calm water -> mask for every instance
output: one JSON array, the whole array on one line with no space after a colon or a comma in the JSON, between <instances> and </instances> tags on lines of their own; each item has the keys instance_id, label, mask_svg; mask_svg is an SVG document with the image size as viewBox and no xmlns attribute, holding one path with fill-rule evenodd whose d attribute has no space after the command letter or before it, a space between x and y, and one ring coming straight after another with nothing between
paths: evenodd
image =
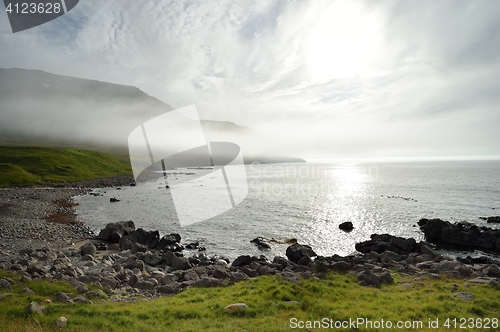
<instances>
[{"instance_id":1,"label":"calm water","mask_svg":"<svg viewBox=\"0 0 500 332\"><path fill-rule=\"evenodd\" d=\"M180 233L184 242L198 240L206 247L209 254L219 254L233 259L242 254L264 254L271 259L275 254L283 255L287 245L274 244L271 251L260 251L249 241L258 236L281 239L296 238L302 243L311 245L319 255L345 254L355 252L354 243L368 239L372 233L388 233L393 235L423 239L422 234L416 224L420 218L439 218L452 221L467 221L487 225L478 217L500 215L500 162L424 162L414 163L342 164L291 164L251 165L246 167L249 190L247 198L235 208L207 221L180 228L170 193L160 181L130 187L95 189L104 196L82 196L74 199L81 205L77 208L78 219L96 230L103 228L107 223L122 220L133 220L137 226L149 230L159 230L161 234ZM349 234L339 230L338 225L346 221L353 222L355 229ZM117 197L122 202L110 203L109 197ZM181 179L190 175L176 174L170 175ZM197 197L200 203L204 204L204 197ZM197 172L192 170L178 170L177 172Z\"/></svg>"}]
</instances>

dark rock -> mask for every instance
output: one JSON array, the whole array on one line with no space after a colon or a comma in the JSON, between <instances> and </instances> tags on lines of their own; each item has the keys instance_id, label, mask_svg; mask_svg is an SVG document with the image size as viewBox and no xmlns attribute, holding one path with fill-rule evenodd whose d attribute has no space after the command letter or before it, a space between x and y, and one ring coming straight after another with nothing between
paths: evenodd
<instances>
[{"instance_id":1,"label":"dark rock","mask_svg":"<svg viewBox=\"0 0 500 332\"><path fill-rule=\"evenodd\" d=\"M354 228L353 223L349 221L348 222L344 222L339 225L339 229L340 229L346 232L351 232Z\"/></svg>"},{"instance_id":2,"label":"dark rock","mask_svg":"<svg viewBox=\"0 0 500 332\"><path fill-rule=\"evenodd\" d=\"M6 280L8 279L3 278L1 279L0 280L0 289L8 289L12 290L12 286L9 284L11 283Z\"/></svg>"},{"instance_id":3,"label":"dark rock","mask_svg":"<svg viewBox=\"0 0 500 332\"><path fill-rule=\"evenodd\" d=\"M314 257L318 255L312 250L312 248L306 245L302 245L297 243L288 247L286 251L286 255L291 262L298 263L303 259L302 261L302 265L307 265L311 261L311 257Z\"/></svg>"},{"instance_id":4,"label":"dark rock","mask_svg":"<svg viewBox=\"0 0 500 332\"><path fill-rule=\"evenodd\" d=\"M500 270L498 266L493 264L489 266L482 271L484 275L488 276L489 277L494 277L499 278L500 276Z\"/></svg>"},{"instance_id":5,"label":"dark rock","mask_svg":"<svg viewBox=\"0 0 500 332\"><path fill-rule=\"evenodd\" d=\"M258 237L254 239L249 242L254 243L258 246L259 249L270 249L271 247L266 241L263 237Z\"/></svg>"},{"instance_id":6,"label":"dark rock","mask_svg":"<svg viewBox=\"0 0 500 332\"><path fill-rule=\"evenodd\" d=\"M110 202L119 202L120 200L114 197L111 197L110 200Z\"/></svg>"},{"instance_id":7,"label":"dark rock","mask_svg":"<svg viewBox=\"0 0 500 332\"><path fill-rule=\"evenodd\" d=\"M181 239L181 237L179 234L171 233L173 234L169 234L162 237L157 246L157 249L160 250L171 250L169 249L165 249L169 246L174 245L180 243Z\"/></svg>"},{"instance_id":8,"label":"dark rock","mask_svg":"<svg viewBox=\"0 0 500 332\"><path fill-rule=\"evenodd\" d=\"M74 302L71 298L69 293L60 292L55 294L57 298L58 302L63 303L72 303Z\"/></svg>"},{"instance_id":9,"label":"dark rock","mask_svg":"<svg viewBox=\"0 0 500 332\"><path fill-rule=\"evenodd\" d=\"M352 268L351 264L348 263L343 261L339 261L331 264L331 268L336 271L346 272L347 271L351 270Z\"/></svg>"},{"instance_id":10,"label":"dark rock","mask_svg":"<svg viewBox=\"0 0 500 332\"><path fill-rule=\"evenodd\" d=\"M182 288L180 284L176 283L173 284L165 285L157 287L157 290L159 293L171 295L179 293L182 291Z\"/></svg>"},{"instance_id":11,"label":"dark rock","mask_svg":"<svg viewBox=\"0 0 500 332\"><path fill-rule=\"evenodd\" d=\"M381 283L380 279L374 274L369 271L365 270L366 271L363 271L357 275L358 281L360 285L365 286L380 287L380 283Z\"/></svg>"},{"instance_id":12,"label":"dark rock","mask_svg":"<svg viewBox=\"0 0 500 332\"><path fill-rule=\"evenodd\" d=\"M404 256L403 256L391 251L386 251L380 255L380 262L382 263L386 263L390 261L400 261L404 259Z\"/></svg>"},{"instance_id":13,"label":"dark rock","mask_svg":"<svg viewBox=\"0 0 500 332\"><path fill-rule=\"evenodd\" d=\"M133 254L142 253L144 253L148 251L148 247L147 245L136 242L132 244L131 250Z\"/></svg>"},{"instance_id":14,"label":"dark rock","mask_svg":"<svg viewBox=\"0 0 500 332\"><path fill-rule=\"evenodd\" d=\"M488 223L500 223L500 216L493 216L489 217L480 217L480 219L488 221L486 222Z\"/></svg>"},{"instance_id":15,"label":"dark rock","mask_svg":"<svg viewBox=\"0 0 500 332\"><path fill-rule=\"evenodd\" d=\"M137 288L141 290L149 290L154 289L157 284L154 279L150 279L152 280L145 280L139 281L135 284L135 288Z\"/></svg>"},{"instance_id":16,"label":"dark rock","mask_svg":"<svg viewBox=\"0 0 500 332\"><path fill-rule=\"evenodd\" d=\"M103 243L100 243L96 245L97 250L100 251L106 251L108 250L108 246L107 245Z\"/></svg>"},{"instance_id":17,"label":"dark rock","mask_svg":"<svg viewBox=\"0 0 500 332\"><path fill-rule=\"evenodd\" d=\"M192 266L187 258L183 257L179 257L175 256L174 258L173 256L171 267L177 270L186 270L192 267Z\"/></svg>"},{"instance_id":18,"label":"dark rock","mask_svg":"<svg viewBox=\"0 0 500 332\"><path fill-rule=\"evenodd\" d=\"M228 269L224 267L220 266L216 266L213 272L213 277L221 280L228 279L232 276L231 275Z\"/></svg>"},{"instance_id":19,"label":"dark rock","mask_svg":"<svg viewBox=\"0 0 500 332\"><path fill-rule=\"evenodd\" d=\"M199 280L192 284L192 287L219 287L223 285L221 280L218 279L213 277L207 277L209 278L204 278Z\"/></svg>"},{"instance_id":20,"label":"dark rock","mask_svg":"<svg viewBox=\"0 0 500 332\"><path fill-rule=\"evenodd\" d=\"M500 252L500 230L495 230L485 227L479 227L473 224L464 222L453 224L449 222L438 219L426 220L428 219L422 219L419 223L427 239L435 243L452 246L455 248L472 249L480 249L490 251Z\"/></svg>"},{"instance_id":21,"label":"dark rock","mask_svg":"<svg viewBox=\"0 0 500 332\"><path fill-rule=\"evenodd\" d=\"M190 243L186 245L185 246L186 249L190 249L191 250L200 248L199 247L199 242L197 241Z\"/></svg>"},{"instance_id":22,"label":"dark rock","mask_svg":"<svg viewBox=\"0 0 500 332\"><path fill-rule=\"evenodd\" d=\"M236 267L248 265L253 262L252 261L251 257L248 255L243 255L238 257L233 261L232 266L234 267Z\"/></svg>"},{"instance_id":23,"label":"dark rock","mask_svg":"<svg viewBox=\"0 0 500 332\"><path fill-rule=\"evenodd\" d=\"M240 271L236 271L236 272L231 273L231 280L235 282L243 281L244 280L248 280L249 278L249 276L244 273Z\"/></svg>"},{"instance_id":24,"label":"dark rock","mask_svg":"<svg viewBox=\"0 0 500 332\"><path fill-rule=\"evenodd\" d=\"M132 269L136 268L142 271L144 271L144 262L141 260L140 260L133 256L130 256L126 261L123 266L124 269Z\"/></svg>"},{"instance_id":25,"label":"dark rock","mask_svg":"<svg viewBox=\"0 0 500 332\"><path fill-rule=\"evenodd\" d=\"M101 230L98 236L99 239L102 240L114 243L119 243L121 238L125 235L129 234L135 230L135 224L131 221L119 221L121 222L111 223L107 224L105 228Z\"/></svg>"}]
</instances>

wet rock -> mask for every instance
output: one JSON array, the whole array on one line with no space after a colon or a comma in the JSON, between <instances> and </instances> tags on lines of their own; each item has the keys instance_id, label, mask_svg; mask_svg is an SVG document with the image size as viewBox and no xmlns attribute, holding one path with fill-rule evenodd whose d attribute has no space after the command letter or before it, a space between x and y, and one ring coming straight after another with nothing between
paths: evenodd
<instances>
[{"instance_id":1,"label":"wet rock","mask_svg":"<svg viewBox=\"0 0 500 332\"><path fill-rule=\"evenodd\" d=\"M233 261L232 266L234 267L238 267L248 265L252 263L252 260L250 256L248 255L243 255L238 257Z\"/></svg>"},{"instance_id":2,"label":"wet rock","mask_svg":"<svg viewBox=\"0 0 500 332\"><path fill-rule=\"evenodd\" d=\"M271 249L271 247L266 241L263 237L258 237L254 239L249 242L254 243L258 246L259 249Z\"/></svg>"},{"instance_id":3,"label":"wet rock","mask_svg":"<svg viewBox=\"0 0 500 332\"><path fill-rule=\"evenodd\" d=\"M480 217L480 219L488 221L486 222L488 223L500 223L500 216L493 216L489 217Z\"/></svg>"},{"instance_id":4,"label":"wet rock","mask_svg":"<svg viewBox=\"0 0 500 332\"><path fill-rule=\"evenodd\" d=\"M286 251L286 255L291 262L298 263L301 261L301 265L306 265L310 262L312 257L316 257L317 255L312 249L312 248L306 245L302 245L297 243L288 247Z\"/></svg>"},{"instance_id":5,"label":"wet rock","mask_svg":"<svg viewBox=\"0 0 500 332\"><path fill-rule=\"evenodd\" d=\"M129 234L135 230L135 224L131 221L119 221L121 222L111 223L107 224L105 228L101 230L98 236L99 239L102 240L114 243L119 243L120 239L125 235Z\"/></svg>"},{"instance_id":6,"label":"wet rock","mask_svg":"<svg viewBox=\"0 0 500 332\"><path fill-rule=\"evenodd\" d=\"M344 222L339 225L339 229L340 229L346 232L351 232L354 228L353 223L349 221L348 222Z\"/></svg>"}]
</instances>

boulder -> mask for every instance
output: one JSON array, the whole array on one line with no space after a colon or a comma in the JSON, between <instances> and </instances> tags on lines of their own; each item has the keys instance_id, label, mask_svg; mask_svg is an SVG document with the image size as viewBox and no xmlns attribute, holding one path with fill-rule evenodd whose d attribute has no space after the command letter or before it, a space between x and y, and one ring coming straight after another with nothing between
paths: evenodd
<instances>
[{"instance_id":1,"label":"boulder","mask_svg":"<svg viewBox=\"0 0 500 332\"><path fill-rule=\"evenodd\" d=\"M101 230L98 236L99 239L102 240L114 243L119 243L121 238L125 235L129 234L135 230L135 224L131 221L119 221L121 222L111 223L107 224L105 228Z\"/></svg>"},{"instance_id":2,"label":"boulder","mask_svg":"<svg viewBox=\"0 0 500 332\"><path fill-rule=\"evenodd\" d=\"M175 256L172 260L171 267L177 270L186 270L192 267L192 266L187 258L183 257L179 257Z\"/></svg>"},{"instance_id":3,"label":"boulder","mask_svg":"<svg viewBox=\"0 0 500 332\"><path fill-rule=\"evenodd\" d=\"M182 291L182 288L180 284L178 283L172 283L174 284L170 284L157 287L157 290L159 293L171 295L176 294Z\"/></svg>"},{"instance_id":4,"label":"boulder","mask_svg":"<svg viewBox=\"0 0 500 332\"><path fill-rule=\"evenodd\" d=\"M59 292L60 293L56 293L56 295L58 302L63 303L74 303L74 302L71 298L69 293Z\"/></svg>"},{"instance_id":5,"label":"boulder","mask_svg":"<svg viewBox=\"0 0 500 332\"><path fill-rule=\"evenodd\" d=\"M394 252L390 251L386 251L380 255L380 262L382 263L386 263L390 261L400 261L404 259L405 257Z\"/></svg>"},{"instance_id":6,"label":"boulder","mask_svg":"<svg viewBox=\"0 0 500 332\"><path fill-rule=\"evenodd\" d=\"M169 234L162 237L157 246L157 249L166 251L167 250L171 250L167 247L180 243L181 239L181 235L174 233L170 234Z\"/></svg>"},{"instance_id":7,"label":"boulder","mask_svg":"<svg viewBox=\"0 0 500 332\"><path fill-rule=\"evenodd\" d=\"M358 281L358 283L363 286L366 286L379 287L381 283L380 279L374 274L369 271L366 270L361 272L357 275Z\"/></svg>"},{"instance_id":8,"label":"boulder","mask_svg":"<svg viewBox=\"0 0 500 332\"><path fill-rule=\"evenodd\" d=\"M486 220L487 223L500 223L500 216L493 216L489 217L480 217L480 219L485 220Z\"/></svg>"},{"instance_id":9,"label":"boulder","mask_svg":"<svg viewBox=\"0 0 500 332\"><path fill-rule=\"evenodd\" d=\"M32 301L25 309L25 311L29 314L35 313L38 314L43 314L43 310L45 310L45 306L42 306L38 305L38 303L34 301Z\"/></svg>"},{"instance_id":10,"label":"boulder","mask_svg":"<svg viewBox=\"0 0 500 332\"><path fill-rule=\"evenodd\" d=\"M219 287L223 285L221 280L218 279L213 277L207 277L209 278L204 278L199 280L192 284L192 287Z\"/></svg>"},{"instance_id":11,"label":"boulder","mask_svg":"<svg viewBox=\"0 0 500 332\"><path fill-rule=\"evenodd\" d=\"M233 261L232 266L234 267L238 267L248 265L253 262L252 261L251 257L248 255L243 255L238 257Z\"/></svg>"},{"instance_id":12,"label":"boulder","mask_svg":"<svg viewBox=\"0 0 500 332\"><path fill-rule=\"evenodd\" d=\"M346 232L351 232L354 228L353 223L349 221L348 222L344 222L339 225L339 229L340 229Z\"/></svg>"},{"instance_id":13,"label":"boulder","mask_svg":"<svg viewBox=\"0 0 500 332\"><path fill-rule=\"evenodd\" d=\"M258 246L259 249L268 249L272 248L270 246L263 237L258 237L254 239L249 242L254 243Z\"/></svg>"},{"instance_id":14,"label":"boulder","mask_svg":"<svg viewBox=\"0 0 500 332\"><path fill-rule=\"evenodd\" d=\"M311 261L311 257L314 257L318 255L312 250L312 248L306 245L303 245L296 243L287 248L286 251L286 255L291 262L298 263L301 261L301 265L306 265Z\"/></svg>"}]
</instances>

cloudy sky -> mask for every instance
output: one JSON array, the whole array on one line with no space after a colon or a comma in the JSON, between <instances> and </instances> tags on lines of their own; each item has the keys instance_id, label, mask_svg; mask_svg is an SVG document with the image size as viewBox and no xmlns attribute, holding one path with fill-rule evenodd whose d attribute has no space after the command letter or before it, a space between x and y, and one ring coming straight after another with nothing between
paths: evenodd
<instances>
[{"instance_id":1,"label":"cloudy sky","mask_svg":"<svg viewBox=\"0 0 500 332\"><path fill-rule=\"evenodd\" d=\"M5 11L0 14L0 68L40 69L52 73L135 86L176 108L196 103L201 118L230 121L257 129L266 143L288 154L310 158L356 158L463 156L500 156L500 0L468 1L364 1L360 0L318 1L247 1L221 0L185 1L81 0L78 6L58 20L12 35Z\"/></svg>"}]
</instances>

